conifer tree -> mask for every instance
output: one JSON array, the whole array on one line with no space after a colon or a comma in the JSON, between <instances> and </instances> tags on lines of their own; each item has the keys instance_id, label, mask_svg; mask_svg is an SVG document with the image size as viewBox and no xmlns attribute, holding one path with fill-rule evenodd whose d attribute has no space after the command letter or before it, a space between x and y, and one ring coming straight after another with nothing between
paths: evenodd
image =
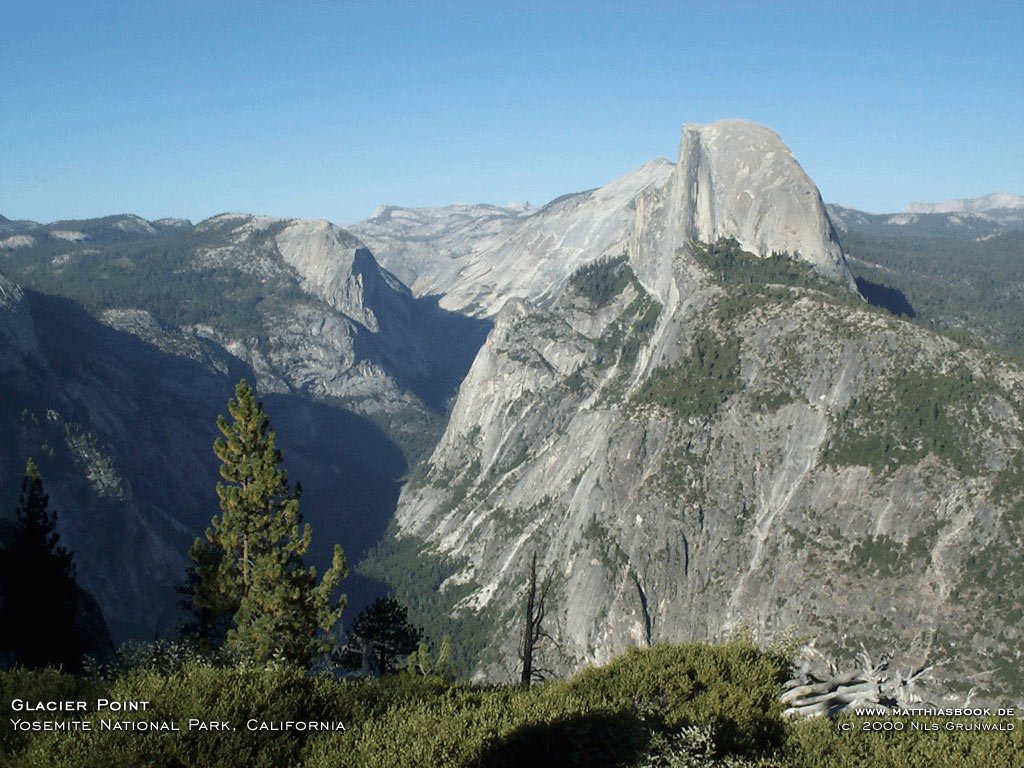
<instances>
[{"instance_id":1,"label":"conifer tree","mask_svg":"<svg viewBox=\"0 0 1024 768\"><path fill-rule=\"evenodd\" d=\"M408 621L407 609L392 598L381 597L364 609L354 621L348 643L336 660L342 666L351 669L360 669L366 660L372 663L378 673L382 675L390 674L399 669L401 659L411 654L417 654L423 631ZM425 650L425 659L429 660L429 651Z\"/></svg>"},{"instance_id":2,"label":"conifer tree","mask_svg":"<svg viewBox=\"0 0 1024 768\"><path fill-rule=\"evenodd\" d=\"M221 514L213 518L204 538L197 539L190 552L194 563L190 576L194 617L202 635L213 637L228 615L233 618L226 634L226 648L239 657L259 662L279 657L305 666L326 649L326 638L339 619L346 599L335 600L332 595L347 572L340 546L335 547L332 564L318 584L316 569L304 565L303 558L310 545L312 530L303 522L299 504L301 488L291 489L268 417L245 380L240 381L228 406L231 421L221 415L216 423L222 436L214 444L214 452L221 461L220 474L223 481L217 485Z\"/></svg>"},{"instance_id":3,"label":"conifer tree","mask_svg":"<svg viewBox=\"0 0 1024 768\"><path fill-rule=\"evenodd\" d=\"M56 529L57 513L48 509L49 499L36 466L30 458L26 466L14 522L6 530L0 553L0 653L7 662L32 667L56 665L74 672L80 669L84 653L105 653L110 647L109 631L99 615L98 606L77 584L72 554L62 545Z\"/></svg>"}]
</instances>

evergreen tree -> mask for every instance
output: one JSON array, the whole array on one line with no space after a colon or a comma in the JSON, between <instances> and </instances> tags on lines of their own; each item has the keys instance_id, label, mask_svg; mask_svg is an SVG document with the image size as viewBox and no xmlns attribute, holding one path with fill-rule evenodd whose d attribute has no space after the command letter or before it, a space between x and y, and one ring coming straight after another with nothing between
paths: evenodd
<instances>
[{"instance_id":1,"label":"evergreen tree","mask_svg":"<svg viewBox=\"0 0 1024 768\"><path fill-rule=\"evenodd\" d=\"M216 640L226 624L233 624L226 632L226 648L239 657L259 662L278 657L306 666L327 647L325 639L339 619L346 599L335 600L332 595L347 572L340 546L335 547L332 565L319 583L315 569L304 565L303 558L311 542L311 528L303 523L299 505L301 487L291 490L267 415L244 379L237 385L234 399L227 404L231 420L219 416L217 424L222 436L214 444L214 452L221 461L220 474L224 482L217 484L221 515L213 518L204 538L196 539L190 553L194 563L190 576L194 625L200 637Z\"/></svg>"},{"instance_id":2,"label":"evergreen tree","mask_svg":"<svg viewBox=\"0 0 1024 768\"><path fill-rule=\"evenodd\" d=\"M109 632L94 601L77 586L72 553L59 543L56 512L48 509L48 497L35 464L30 458L26 466L14 522L8 527L0 553L0 655L8 662L30 667L54 665L78 672L85 653L104 653L111 649Z\"/></svg>"},{"instance_id":3,"label":"evergreen tree","mask_svg":"<svg viewBox=\"0 0 1024 768\"><path fill-rule=\"evenodd\" d=\"M188 569L185 583L176 590L185 597L178 604L191 615L177 630L183 639L194 641L203 653L210 653L223 646L233 619L239 607L237 597L218 590L216 574L221 562L220 549L204 537L195 539L189 553L193 563Z\"/></svg>"},{"instance_id":4,"label":"evergreen tree","mask_svg":"<svg viewBox=\"0 0 1024 768\"><path fill-rule=\"evenodd\" d=\"M353 623L348 643L337 661L344 667L350 669L362 669L368 661L378 674L384 675L392 673L399 669L402 658L412 654L417 654L423 631L408 622L407 609L392 598L381 597L363 610ZM429 660L429 652L424 648L424 658Z\"/></svg>"}]
</instances>

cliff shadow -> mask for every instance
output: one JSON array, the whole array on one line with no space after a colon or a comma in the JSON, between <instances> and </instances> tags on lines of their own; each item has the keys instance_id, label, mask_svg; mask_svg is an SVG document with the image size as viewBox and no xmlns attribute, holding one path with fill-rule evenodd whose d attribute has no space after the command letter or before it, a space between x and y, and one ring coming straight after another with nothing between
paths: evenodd
<instances>
[{"instance_id":1,"label":"cliff shadow","mask_svg":"<svg viewBox=\"0 0 1024 768\"><path fill-rule=\"evenodd\" d=\"M342 583L342 591L349 596L344 618L347 626L363 607L388 591L385 584L355 571L355 567L382 537L394 515L401 489L401 479L409 469L401 449L377 426L364 417L338 406L310 400L295 395L269 394L261 399L276 431L290 480L302 483L301 507L305 520L313 527L313 538L307 559L321 573L329 567L335 543L342 544L350 574Z\"/></svg>"},{"instance_id":2,"label":"cliff shadow","mask_svg":"<svg viewBox=\"0 0 1024 768\"><path fill-rule=\"evenodd\" d=\"M376 361L404 390L411 392L436 415L446 415L452 399L456 394L492 327L491 320L477 318L444 309L439 304L441 296L419 296L403 308L409 312L402 324L385 327L383 318L380 334L361 332L354 335L353 346L356 360Z\"/></svg>"},{"instance_id":3,"label":"cliff shadow","mask_svg":"<svg viewBox=\"0 0 1024 768\"><path fill-rule=\"evenodd\" d=\"M518 768L525 766L548 768L631 765L636 764L644 753L650 741L651 735L648 725L633 712L625 711L614 712L596 711L567 715L522 726L506 736L491 743L481 751L474 764L494 768Z\"/></svg>"},{"instance_id":4,"label":"cliff shadow","mask_svg":"<svg viewBox=\"0 0 1024 768\"><path fill-rule=\"evenodd\" d=\"M916 317L916 312L903 292L897 288L880 283L876 283L859 276L855 276L856 284L859 292L869 304L884 309L897 316L912 318Z\"/></svg>"}]
</instances>

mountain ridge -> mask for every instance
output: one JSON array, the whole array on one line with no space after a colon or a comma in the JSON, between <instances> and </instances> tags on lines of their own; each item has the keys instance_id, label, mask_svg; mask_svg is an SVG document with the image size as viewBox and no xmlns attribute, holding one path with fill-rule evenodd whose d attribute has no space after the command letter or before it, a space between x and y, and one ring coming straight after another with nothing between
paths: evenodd
<instances>
[{"instance_id":1,"label":"mountain ridge","mask_svg":"<svg viewBox=\"0 0 1024 768\"><path fill-rule=\"evenodd\" d=\"M908 204L904 210L908 213L980 213L1007 209L1024 211L1024 196L1002 192L997 192L974 198L962 198L952 199L937 203L917 202Z\"/></svg>"},{"instance_id":2,"label":"mountain ridge","mask_svg":"<svg viewBox=\"0 0 1024 768\"><path fill-rule=\"evenodd\" d=\"M215 509L215 419L242 376L259 388L285 450L308 489L303 506L316 531L313 559L322 566L336 540L356 559L380 535L409 462L438 429L442 412L487 325L445 313L431 299L415 299L353 236L331 224L230 214L215 216L197 225L143 226L135 216L50 224L33 231L33 241L0 252L0 273L12 273L32 287L24 291L6 276L0 279L0 368L5 374L0 419L9 438L0 454L0 498L11 494L26 456L35 455L56 503L70 511L62 517L62 536L77 553L82 583L97 596L117 638L153 636L155 619L165 631L173 626L175 587L183 581L190 539L200 533ZM356 577L355 605L380 587ZM133 431L143 444L132 448Z\"/></svg>"}]
</instances>

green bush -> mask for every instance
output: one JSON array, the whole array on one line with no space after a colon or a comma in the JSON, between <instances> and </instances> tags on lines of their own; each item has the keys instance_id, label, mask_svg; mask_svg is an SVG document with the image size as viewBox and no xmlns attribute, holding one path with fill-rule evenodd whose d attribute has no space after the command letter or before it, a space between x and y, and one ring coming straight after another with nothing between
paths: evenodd
<instances>
[{"instance_id":1,"label":"green bush","mask_svg":"<svg viewBox=\"0 0 1024 768\"><path fill-rule=\"evenodd\" d=\"M8 703L13 698L44 701L108 699L151 702L146 712L97 713L92 703L85 717L98 729L87 733L4 733L0 764L28 768L128 767L169 768L222 768L226 766L283 766L313 768L480 768L616 766L623 768L667 768L758 767L827 768L865 765L904 768L938 765L1009 767L1024 750L1021 732L958 732L941 730L924 732L905 732L861 732L858 719L844 718L838 722L855 724L853 732L838 730L834 721L785 722L777 698L789 666L785 652L764 652L742 637L720 645L663 645L631 651L605 666L588 669L567 681L552 681L525 689L517 685L477 686L409 674L353 682L285 667L220 667L189 661L170 671L148 668L132 669L113 682L93 685L53 670L0 672L0 693ZM265 722L308 720L344 723L344 731L248 731L249 719ZM99 731L101 719L124 722L174 720L181 730L174 732ZM234 731L188 730L188 718L232 723ZM60 719L49 712L39 719Z\"/></svg>"},{"instance_id":2,"label":"green bush","mask_svg":"<svg viewBox=\"0 0 1024 768\"><path fill-rule=\"evenodd\" d=\"M606 306L635 279L633 271L627 264L626 253L614 258L606 257L580 267L570 277L570 286L580 295L586 298L596 307Z\"/></svg>"},{"instance_id":3,"label":"green bush","mask_svg":"<svg viewBox=\"0 0 1024 768\"><path fill-rule=\"evenodd\" d=\"M32 733L14 730L12 719L35 721L55 720L53 712L18 712L12 709L12 700L19 699L30 702L73 701L93 699L101 689L97 686L70 674L54 668L32 670L16 668L8 670L0 670L0 701L5 710L0 722L0 757L14 753L24 748L28 744Z\"/></svg>"},{"instance_id":4,"label":"green bush","mask_svg":"<svg viewBox=\"0 0 1024 768\"><path fill-rule=\"evenodd\" d=\"M661 644L647 650L632 649L606 666L586 670L567 684L572 691L580 693L591 706L621 711L632 710L671 729L693 724L711 725L717 744L728 752L758 752L781 742L783 736L777 698L780 687L788 675L788 661L780 655L760 651L749 639L736 639L720 645L687 644L683 645Z\"/></svg>"},{"instance_id":5,"label":"green bush","mask_svg":"<svg viewBox=\"0 0 1024 768\"><path fill-rule=\"evenodd\" d=\"M824 718L792 723L788 726L787 743L781 755L782 764L790 768L847 768L851 766L884 766L888 768L933 768L937 766L955 766L959 768L1009 768L1020 765L1020 756L1024 754L1024 737L1018 720L1013 731L970 732L945 730L947 722L969 726L982 721L927 718L893 720L903 725L903 732L863 731L863 718L843 717L838 722ZM911 731L912 724L938 726L936 731ZM851 731L839 731L839 722L853 726Z\"/></svg>"}]
</instances>

